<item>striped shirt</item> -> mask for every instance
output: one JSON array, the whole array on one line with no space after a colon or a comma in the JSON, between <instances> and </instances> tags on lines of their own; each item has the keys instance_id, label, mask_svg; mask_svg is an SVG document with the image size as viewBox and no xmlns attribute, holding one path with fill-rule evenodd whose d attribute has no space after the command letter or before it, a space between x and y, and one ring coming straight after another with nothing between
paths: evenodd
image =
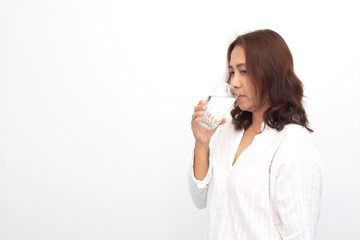
<instances>
[{"instance_id":1,"label":"striped shirt","mask_svg":"<svg viewBox=\"0 0 360 240\"><path fill-rule=\"evenodd\" d=\"M231 240L282 239L286 240L301 239L314 239L320 215L322 192L322 169L319 152L309 132L301 126L289 123L281 132L262 124L263 131L255 137L251 145L244 150L233 165L234 157L243 135L243 130L237 131L228 119L225 125L220 126L212 138L210 144L209 169L205 178L201 181L195 179L193 171L193 154L190 160L189 184L191 196L196 206L200 209L207 207L208 211L208 222L205 236L205 240Z\"/></svg>"}]
</instances>

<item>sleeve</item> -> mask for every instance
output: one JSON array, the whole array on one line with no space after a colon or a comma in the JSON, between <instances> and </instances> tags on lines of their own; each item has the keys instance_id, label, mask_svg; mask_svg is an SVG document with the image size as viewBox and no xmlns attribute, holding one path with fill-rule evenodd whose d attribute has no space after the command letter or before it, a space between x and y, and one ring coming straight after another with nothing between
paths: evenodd
<instances>
[{"instance_id":1,"label":"sleeve","mask_svg":"<svg viewBox=\"0 0 360 240\"><path fill-rule=\"evenodd\" d=\"M205 177L202 181L196 179L194 175L193 169L194 159L194 153L193 151L189 158L190 162L189 171L189 188L192 199L194 203L197 208L202 209L206 207L207 199L208 184L209 184L212 177L212 163L211 158L210 156L209 163L209 168L207 173Z\"/></svg>"},{"instance_id":2,"label":"sleeve","mask_svg":"<svg viewBox=\"0 0 360 240\"><path fill-rule=\"evenodd\" d=\"M323 192L323 185L322 168L319 151L308 134L300 134L300 136L296 134L288 134L282 143L274 159L273 170L270 191L270 203L272 207L274 223L283 240L315 239L316 230L320 217L321 203Z\"/></svg>"}]
</instances>

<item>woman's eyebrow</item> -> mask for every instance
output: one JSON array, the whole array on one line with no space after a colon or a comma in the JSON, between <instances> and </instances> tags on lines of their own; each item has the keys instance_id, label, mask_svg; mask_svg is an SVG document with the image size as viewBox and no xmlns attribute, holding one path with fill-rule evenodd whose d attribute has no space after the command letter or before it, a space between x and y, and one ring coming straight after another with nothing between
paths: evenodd
<instances>
[{"instance_id":1,"label":"woman's eyebrow","mask_svg":"<svg viewBox=\"0 0 360 240\"><path fill-rule=\"evenodd\" d=\"M238 65L237 63L236 68L244 67L247 65L245 63L241 63L239 64ZM228 64L228 68L234 69L233 68L233 66L229 65Z\"/></svg>"}]
</instances>

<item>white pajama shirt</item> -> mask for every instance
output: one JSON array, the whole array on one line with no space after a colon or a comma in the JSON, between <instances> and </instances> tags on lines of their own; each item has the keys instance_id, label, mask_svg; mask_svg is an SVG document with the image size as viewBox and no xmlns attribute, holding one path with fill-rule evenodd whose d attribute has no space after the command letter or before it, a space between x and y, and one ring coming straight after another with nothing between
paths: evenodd
<instances>
[{"instance_id":1,"label":"white pajama shirt","mask_svg":"<svg viewBox=\"0 0 360 240\"><path fill-rule=\"evenodd\" d=\"M293 124L286 125L281 132L262 124L263 131L255 137L251 145L242 152L236 162L232 165L237 149L242 138L243 132L235 129L229 118L225 125L219 127L210 142L209 170L205 178L201 181L195 179L193 171L193 154L191 158L190 175L189 183L191 196L196 206L201 209L206 207L208 211L208 222L205 236L205 240L245 240L282 239L286 240L305 239L314 239L320 215L322 192L322 170L319 152L313 141L309 132L301 126Z\"/></svg>"}]
</instances>

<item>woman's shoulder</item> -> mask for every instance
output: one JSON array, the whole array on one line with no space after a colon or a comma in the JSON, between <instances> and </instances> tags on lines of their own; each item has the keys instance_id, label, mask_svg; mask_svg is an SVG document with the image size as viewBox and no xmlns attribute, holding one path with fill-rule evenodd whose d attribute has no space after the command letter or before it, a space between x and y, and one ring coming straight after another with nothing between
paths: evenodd
<instances>
[{"instance_id":1,"label":"woman's shoulder","mask_svg":"<svg viewBox=\"0 0 360 240\"><path fill-rule=\"evenodd\" d=\"M287 124L282 131L284 131L284 133L287 137L288 138L302 138L307 139L312 138L311 132L306 128L303 126L296 124Z\"/></svg>"},{"instance_id":2,"label":"woman's shoulder","mask_svg":"<svg viewBox=\"0 0 360 240\"><path fill-rule=\"evenodd\" d=\"M319 151L317 146L314 140L311 132L306 128L300 125L296 124L288 124L283 129L284 133L284 137L283 144L294 150L298 150L300 149L303 151L308 151L317 152Z\"/></svg>"}]
</instances>

